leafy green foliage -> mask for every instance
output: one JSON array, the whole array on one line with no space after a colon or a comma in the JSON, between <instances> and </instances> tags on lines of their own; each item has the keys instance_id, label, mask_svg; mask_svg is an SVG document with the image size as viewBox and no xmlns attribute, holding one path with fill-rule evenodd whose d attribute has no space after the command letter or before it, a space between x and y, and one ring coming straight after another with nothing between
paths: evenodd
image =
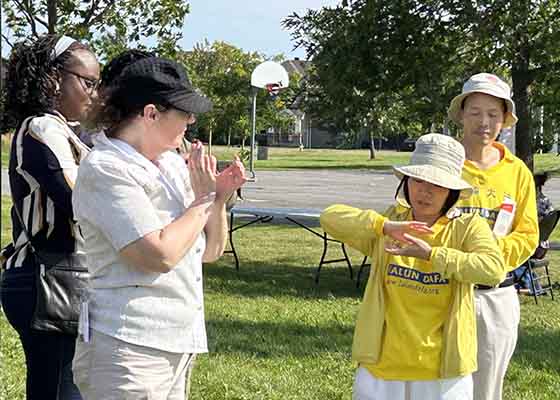
<instances>
[{"instance_id":1,"label":"leafy green foliage","mask_svg":"<svg viewBox=\"0 0 560 400\"><path fill-rule=\"evenodd\" d=\"M18 0L6 0L2 4L7 27L17 39L28 37L30 32L34 37L45 31L52 33L63 33L88 42L100 56L111 57L128 47L141 47L140 43L143 38L155 38L159 54L173 56L176 50L176 45L181 36L181 30L185 17L189 11L189 3L185 1L163 0L37 0L22 1Z\"/></svg>"},{"instance_id":2,"label":"leafy green foliage","mask_svg":"<svg viewBox=\"0 0 560 400\"><path fill-rule=\"evenodd\" d=\"M475 72L490 71L513 83L513 94L520 120L517 126L517 154L532 167L531 141L536 129L531 112L538 105L545 105L546 118L558 122L560 55L560 28L557 22L560 12L559 1L547 0L511 2L507 1L470 1L442 0L413 1L354 0L341 2L339 6L307 11L304 15L293 14L284 21L297 45L305 49L313 64L307 84L306 107L320 115L326 115L344 130L356 130L363 126L372 131L387 132L386 124L392 127L389 131L406 131L412 128L406 124L412 121L421 124L422 134L434 127L440 129L445 123L446 109L453 96L460 93L462 82Z\"/></svg>"},{"instance_id":3,"label":"leafy green foliage","mask_svg":"<svg viewBox=\"0 0 560 400\"><path fill-rule=\"evenodd\" d=\"M211 98L214 104L214 109L210 112L199 117L199 124L200 128L195 136L208 142L210 130L213 134L213 142L225 144L234 142L238 143L243 142L249 137L252 125L250 121L252 90L250 83L252 73L256 66L265 60L264 56L255 52L245 52L241 49L224 42L217 41L211 44L207 41L196 45L194 50L178 54L178 59L183 62L188 70L194 85ZM270 127L283 127L292 121L280 112L286 108L286 103L282 99L285 94L281 94L276 100L272 100L265 90L257 89L257 133Z\"/></svg>"}]
</instances>

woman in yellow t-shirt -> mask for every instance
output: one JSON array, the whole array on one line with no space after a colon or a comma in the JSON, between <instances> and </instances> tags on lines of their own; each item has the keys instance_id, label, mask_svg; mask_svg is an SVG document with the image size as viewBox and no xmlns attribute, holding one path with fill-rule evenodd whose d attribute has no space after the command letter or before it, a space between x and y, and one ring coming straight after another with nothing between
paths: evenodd
<instances>
[{"instance_id":1,"label":"woman in yellow t-shirt","mask_svg":"<svg viewBox=\"0 0 560 400\"><path fill-rule=\"evenodd\" d=\"M372 267L358 316L353 343L353 358L358 364L352 398L360 400L453 400L472 399L473 388L471 375L476 369L476 332L473 297L473 284L497 285L506 276L504 261L488 224L478 215L460 213L454 206L458 200L471 194L471 186L460 178L466 153L460 143L450 137L438 134L427 134L418 139L409 165L393 169L400 182L396 196L397 203L381 215L372 210L364 210L337 204L326 209L321 216L321 225L328 234L371 257Z\"/></svg>"}]
</instances>

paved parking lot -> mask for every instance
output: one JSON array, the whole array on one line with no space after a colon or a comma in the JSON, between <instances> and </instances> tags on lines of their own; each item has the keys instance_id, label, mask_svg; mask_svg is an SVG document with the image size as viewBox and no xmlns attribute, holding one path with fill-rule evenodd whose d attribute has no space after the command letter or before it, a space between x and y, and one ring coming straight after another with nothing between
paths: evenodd
<instances>
[{"instance_id":1,"label":"paved parking lot","mask_svg":"<svg viewBox=\"0 0 560 400\"><path fill-rule=\"evenodd\" d=\"M334 203L343 203L362 208L370 208L381 210L392 203L398 180L388 171L384 172L363 170L288 170L284 171L257 171L256 181L247 183L243 190L245 200L240 203L246 206L257 207L323 208ZM545 185L545 192L552 200L554 204L560 207L560 178L554 177ZM9 195L9 187L7 171L2 169L2 195Z\"/></svg>"}]
</instances>

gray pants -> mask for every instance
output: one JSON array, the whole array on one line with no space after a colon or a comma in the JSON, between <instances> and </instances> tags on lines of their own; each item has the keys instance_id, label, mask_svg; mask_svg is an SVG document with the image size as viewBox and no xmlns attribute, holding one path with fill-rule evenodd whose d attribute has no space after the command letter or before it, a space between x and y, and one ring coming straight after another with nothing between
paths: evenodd
<instances>
[{"instance_id":1,"label":"gray pants","mask_svg":"<svg viewBox=\"0 0 560 400\"><path fill-rule=\"evenodd\" d=\"M76 349L73 365L74 380L85 400L188 400L188 387L195 356L194 354L171 353L128 343L92 330L90 342L86 343L78 339L76 343Z\"/></svg>"},{"instance_id":2,"label":"gray pants","mask_svg":"<svg viewBox=\"0 0 560 400\"><path fill-rule=\"evenodd\" d=\"M511 287L486 290L475 290L475 297L477 324L478 352L478 371L473 374L474 388L474 400L501 400L503 383L507 368L515 349L518 335L518 327L520 319L520 307L518 297L515 288Z\"/></svg>"}]
</instances>

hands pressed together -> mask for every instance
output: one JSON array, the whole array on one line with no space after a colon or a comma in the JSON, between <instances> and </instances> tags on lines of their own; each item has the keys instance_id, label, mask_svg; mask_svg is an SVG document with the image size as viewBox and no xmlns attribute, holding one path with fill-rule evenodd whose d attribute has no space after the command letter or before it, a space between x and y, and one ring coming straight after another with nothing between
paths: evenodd
<instances>
[{"instance_id":1,"label":"hands pressed together","mask_svg":"<svg viewBox=\"0 0 560 400\"><path fill-rule=\"evenodd\" d=\"M393 243L387 244L384 251L394 255L414 257L421 259L429 260L432 248L428 243L411 234L429 234L434 232L425 222L411 221L406 221L400 222L386 220L383 229L384 234L394 239Z\"/></svg>"},{"instance_id":2,"label":"hands pressed together","mask_svg":"<svg viewBox=\"0 0 560 400\"><path fill-rule=\"evenodd\" d=\"M205 149L201 142L195 141L192 145L191 151L188 156L188 161L187 165L189 170L191 183L195 198L194 202L206 200L215 201L219 203L224 204L231 195L247 181L245 174L245 169L237 155L234 160L226 169L219 173L217 171L217 162L214 156L206 154Z\"/></svg>"}]
</instances>

